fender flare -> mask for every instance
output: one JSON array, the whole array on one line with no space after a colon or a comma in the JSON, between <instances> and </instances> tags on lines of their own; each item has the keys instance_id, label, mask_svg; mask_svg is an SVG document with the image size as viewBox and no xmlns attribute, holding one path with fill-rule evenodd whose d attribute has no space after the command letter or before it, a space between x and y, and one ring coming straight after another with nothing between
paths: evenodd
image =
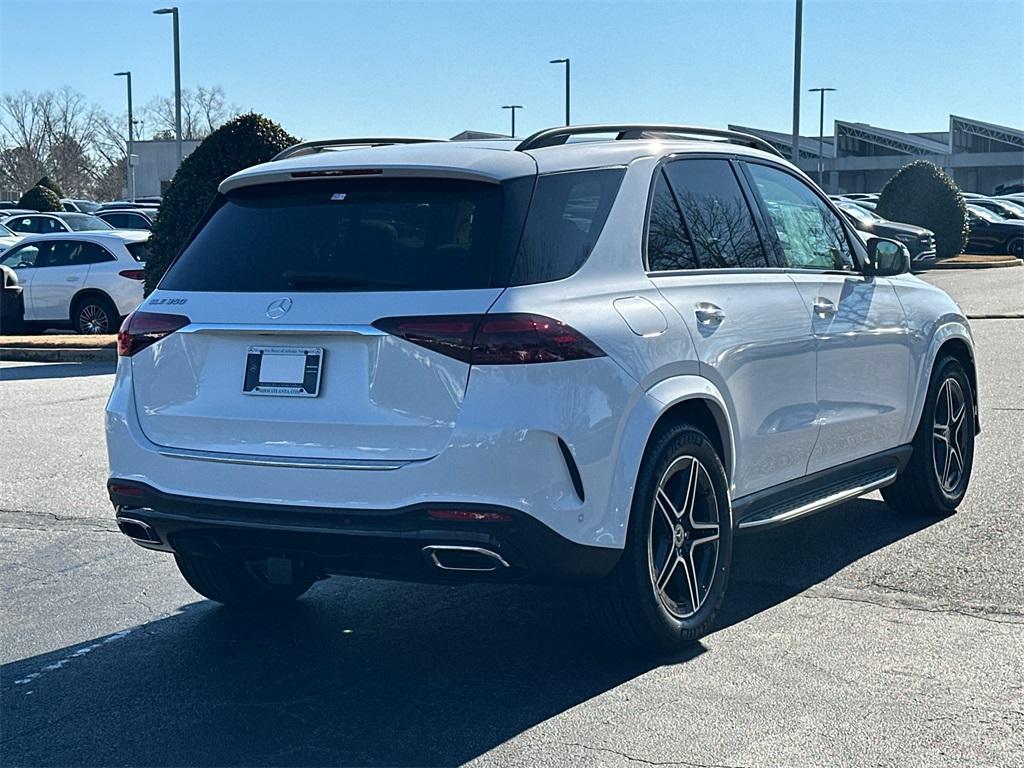
<instances>
[{"instance_id":1,"label":"fender flare","mask_svg":"<svg viewBox=\"0 0 1024 768\"><path fill-rule=\"evenodd\" d=\"M946 316L940 320L929 342L925 358L922 364L915 385L909 440L915 435L922 415L930 381L940 348L947 342L954 339L964 342L969 352L974 371L972 377L976 382L976 357L972 335L966 319L956 316ZM976 410L978 403L978 393L975 385L973 394Z\"/></svg>"}]
</instances>

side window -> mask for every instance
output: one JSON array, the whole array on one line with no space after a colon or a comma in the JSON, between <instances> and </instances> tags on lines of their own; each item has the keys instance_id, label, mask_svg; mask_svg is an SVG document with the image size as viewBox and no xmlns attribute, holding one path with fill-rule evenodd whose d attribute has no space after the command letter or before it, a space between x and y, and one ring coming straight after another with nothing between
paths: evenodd
<instances>
[{"instance_id":1,"label":"side window","mask_svg":"<svg viewBox=\"0 0 1024 768\"><path fill-rule=\"evenodd\" d=\"M75 259L75 263L80 264L91 264L114 261L115 257L100 245L94 243L84 242L80 244L80 250Z\"/></svg>"},{"instance_id":2,"label":"side window","mask_svg":"<svg viewBox=\"0 0 1024 768\"><path fill-rule=\"evenodd\" d=\"M38 233L39 231L37 219L33 217L23 217L10 222L9 228L21 233Z\"/></svg>"},{"instance_id":3,"label":"side window","mask_svg":"<svg viewBox=\"0 0 1024 768\"><path fill-rule=\"evenodd\" d=\"M769 266L751 211L730 163L724 159L689 159L672 162L666 166L666 173L680 207L695 250L696 259L703 269L737 268L765 268Z\"/></svg>"},{"instance_id":4,"label":"side window","mask_svg":"<svg viewBox=\"0 0 1024 768\"><path fill-rule=\"evenodd\" d=\"M749 162L747 166L764 203L770 223L778 238L785 266L797 269L819 269L855 271L856 263L843 227L839 219L809 187L794 176L774 168Z\"/></svg>"},{"instance_id":5,"label":"side window","mask_svg":"<svg viewBox=\"0 0 1024 768\"><path fill-rule=\"evenodd\" d=\"M694 249L674 197L665 177L663 170L658 170L653 192L647 234L647 250L648 270L653 272L696 269L700 266L695 257Z\"/></svg>"},{"instance_id":6,"label":"side window","mask_svg":"<svg viewBox=\"0 0 1024 768\"><path fill-rule=\"evenodd\" d=\"M46 233L58 233L68 231L58 218L48 218L40 219L41 226L39 231Z\"/></svg>"},{"instance_id":7,"label":"side window","mask_svg":"<svg viewBox=\"0 0 1024 768\"><path fill-rule=\"evenodd\" d=\"M31 268L35 267L39 251L39 247L35 245L27 245L12 249L5 253L0 263L4 266L16 269L23 268Z\"/></svg>"},{"instance_id":8,"label":"side window","mask_svg":"<svg viewBox=\"0 0 1024 768\"><path fill-rule=\"evenodd\" d=\"M68 241L58 240L41 244L40 253L36 262L36 267L57 267L70 266L76 263L76 256L79 250L79 243Z\"/></svg>"},{"instance_id":9,"label":"side window","mask_svg":"<svg viewBox=\"0 0 1024 768\"><path fill-rule=\"evenodd\" d=\"M616 168L547 174L538 178L526 221L510 284L519 285L558 280L575 273L588 258L602 231L624 175L624 169Z\"/></svg>"}]
</instances>

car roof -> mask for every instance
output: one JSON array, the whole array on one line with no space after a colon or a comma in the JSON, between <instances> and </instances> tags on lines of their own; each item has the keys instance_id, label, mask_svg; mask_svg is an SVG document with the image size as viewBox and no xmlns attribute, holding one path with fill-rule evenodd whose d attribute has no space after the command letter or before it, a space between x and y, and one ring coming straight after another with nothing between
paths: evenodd
<instances>
[{"instance_id":1,"label":"car roof","mask_svg":"<svg viewBox=\"0 0 1024 768\"><path fill-rule=\"evenodd\" d=\"M139 214L146 218L149 218L147 211L148 209L143 209L128 207L122 208L111 208L97 211L91 215L102 217L103 214L118 213L126 213Z\"/></svg>"},{"instance_id":2,"label":"car roof","mask_svg":"<svg viewBox=\"0 0 1024 768\"><path fill-rule=\"evenodd\" d=\"M227 178L219 187L222 194L243 186L294 180L296 173L316 179L336 169L368 169L388 175L448 176L493 181L497 181L535 174L627 165L639 159L690 153L716 153L748 156L767 159L792 167L788 162L773 154L745 146L713 140L643 138L622 140L608 139L586 140L517 151L518 142L510 140L443 141L331 149L309 154L303 154L247 168Z\"/></svg>"},{"instance_id":3,"label":"car roof","mask_svg":"<svg viewBox=\"0 0 1024 768\"><path fill-rule=\"evenodd\" d=\"M110 231L80 232L33 234L27 234L18 245L30 242L43 242L51 240L69 240L99 242L114 241L125 243L145 242L152 234L145 230L112 230Z\"/></svg>"}]
</instances>

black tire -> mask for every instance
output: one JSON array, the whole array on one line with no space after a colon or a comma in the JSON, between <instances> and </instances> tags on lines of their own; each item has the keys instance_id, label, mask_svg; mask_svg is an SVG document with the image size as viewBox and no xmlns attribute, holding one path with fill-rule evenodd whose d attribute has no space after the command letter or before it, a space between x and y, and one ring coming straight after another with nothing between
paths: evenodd
<instances>
[{"instance_id":1,"label":"black tire","mask_svg":"<svg viewBox=\"0 0 1024 768\"><path fill-rule=\"evenodd\" d=\"M230 606L249 608L273 608L289 604L307 591L313 583L313 579L296 577L292 583L286 585L270 583L251 565L244 561L175 554L176 563L183 577L193 589L208 599Z\"/></svg>"},{"instance_id":2,"label":"black tire","mask_svg":"<svg viewBox=\"0 0 1024 768\"><path fill-rule=\"evenodd\" d=\"M120 319L116 309L110 300L102 296L96 295L89 295L76 300L72 308L71 317L72 326L77 334L112 334L118 331Z\"/></svg>"},{"instance_id":3,"label":"black tire","mask_svg":"<svg viewBox=\"0 0 1024 768\"><path fill-rule=\"evenodd\" d=\"M954 357L946 356L938 360L930 380L927 397L912 445L913 451L910 460L893 484L882 489L881 493L887 503L902 512L919 515L948 515L954 511L966 494L973 465L975 433L975 417L971 381L962 363ZM949 418L949 402L946 392L954 400L953 419ZM955 451L949 452L949 440L953 441ZM943 422L947 425L944 435L940 426ZM962 406L962 416L956 417Z\"/></svg>"},{"instance_id":4,"label":"black tire","mask_svg":"<svg viewBox=\"0 0 1024 768\"><path fill-rule=\"evenodd\" d=\"M1008 242L1007 247L1007 252L1017 258L1024 259L1024 238L1017 238Z\"/></svg>"},{"instance_id":5,"label":"black tire","mask_svg":"<svg viewBox=\"0 0 1024 768\"><path fill-rule=\"evenodd\" d=\"M641 651L677 652L709 632L725 595L731 566L733 543L733 524L725 469L712 443L701 430L687 423L665 429L652 439L640 469L630 515L624 552L612 573L590 590L589 597L596 623L610 639ZM676 497L684 482L697 488L687 516L685 499L680 505L672 498L672 509L683 512L674 518L656 499L660 487L667 488L670 497ZM717 522L717 541L708 542L711 530L701 526L711 525L712 510ZM659 590L659 577L667 574L665 591ZM681 597L681 601L674 601L669 592ZM684 472L691 473L679 481L675 480ZM697 530L690 527L695 521L699 523Z\"/></svg>"}]
</instances>

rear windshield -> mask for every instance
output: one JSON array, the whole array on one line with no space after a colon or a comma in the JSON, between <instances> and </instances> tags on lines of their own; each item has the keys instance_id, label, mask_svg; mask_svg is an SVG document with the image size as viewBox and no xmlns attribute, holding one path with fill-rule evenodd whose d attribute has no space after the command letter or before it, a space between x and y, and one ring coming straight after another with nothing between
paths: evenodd
<instances>
[{"instance_id":1,"label":"rear windshield","mask_svg":"<svg viewBox=\"0 0 1024 768\"><path fill-rule=\"evenodd\" d=\"M441 290L493 287L506 279L512 258L500 249L505 191L500 184L437 178L383 179L379 178L284 183L244 188L228 194L168 271L160 286L169 290L235 292ZM522 223L505 222L518 231Z\"/></svg>"},{"instance_id":2,"label":"rear windshield","mask_svg":"<svg viewBox=\"0 0 1024 768\"><path fill-rule=\"evenodd\" d=\"M73 213L66 213L60 217L68 226L73 231L86 231L109 230L114 228L110 224L95 216L89 214Z\"/></svg>"},{"instance_id":3,"label":"rear windshield","mask_svg":"<svg viewBox=\"0 0 1024 768\"><path fill-rule=\"evenodd\" d=\"M350 179L283 183L244 188L220 197L207 221L170 268L159 286L165 290L238 292L466 290L545 282L571 275L586 261L600 234L624 174L622 167L517 178L500 184L437 178Z\"/></svg>"}]
</instances>

